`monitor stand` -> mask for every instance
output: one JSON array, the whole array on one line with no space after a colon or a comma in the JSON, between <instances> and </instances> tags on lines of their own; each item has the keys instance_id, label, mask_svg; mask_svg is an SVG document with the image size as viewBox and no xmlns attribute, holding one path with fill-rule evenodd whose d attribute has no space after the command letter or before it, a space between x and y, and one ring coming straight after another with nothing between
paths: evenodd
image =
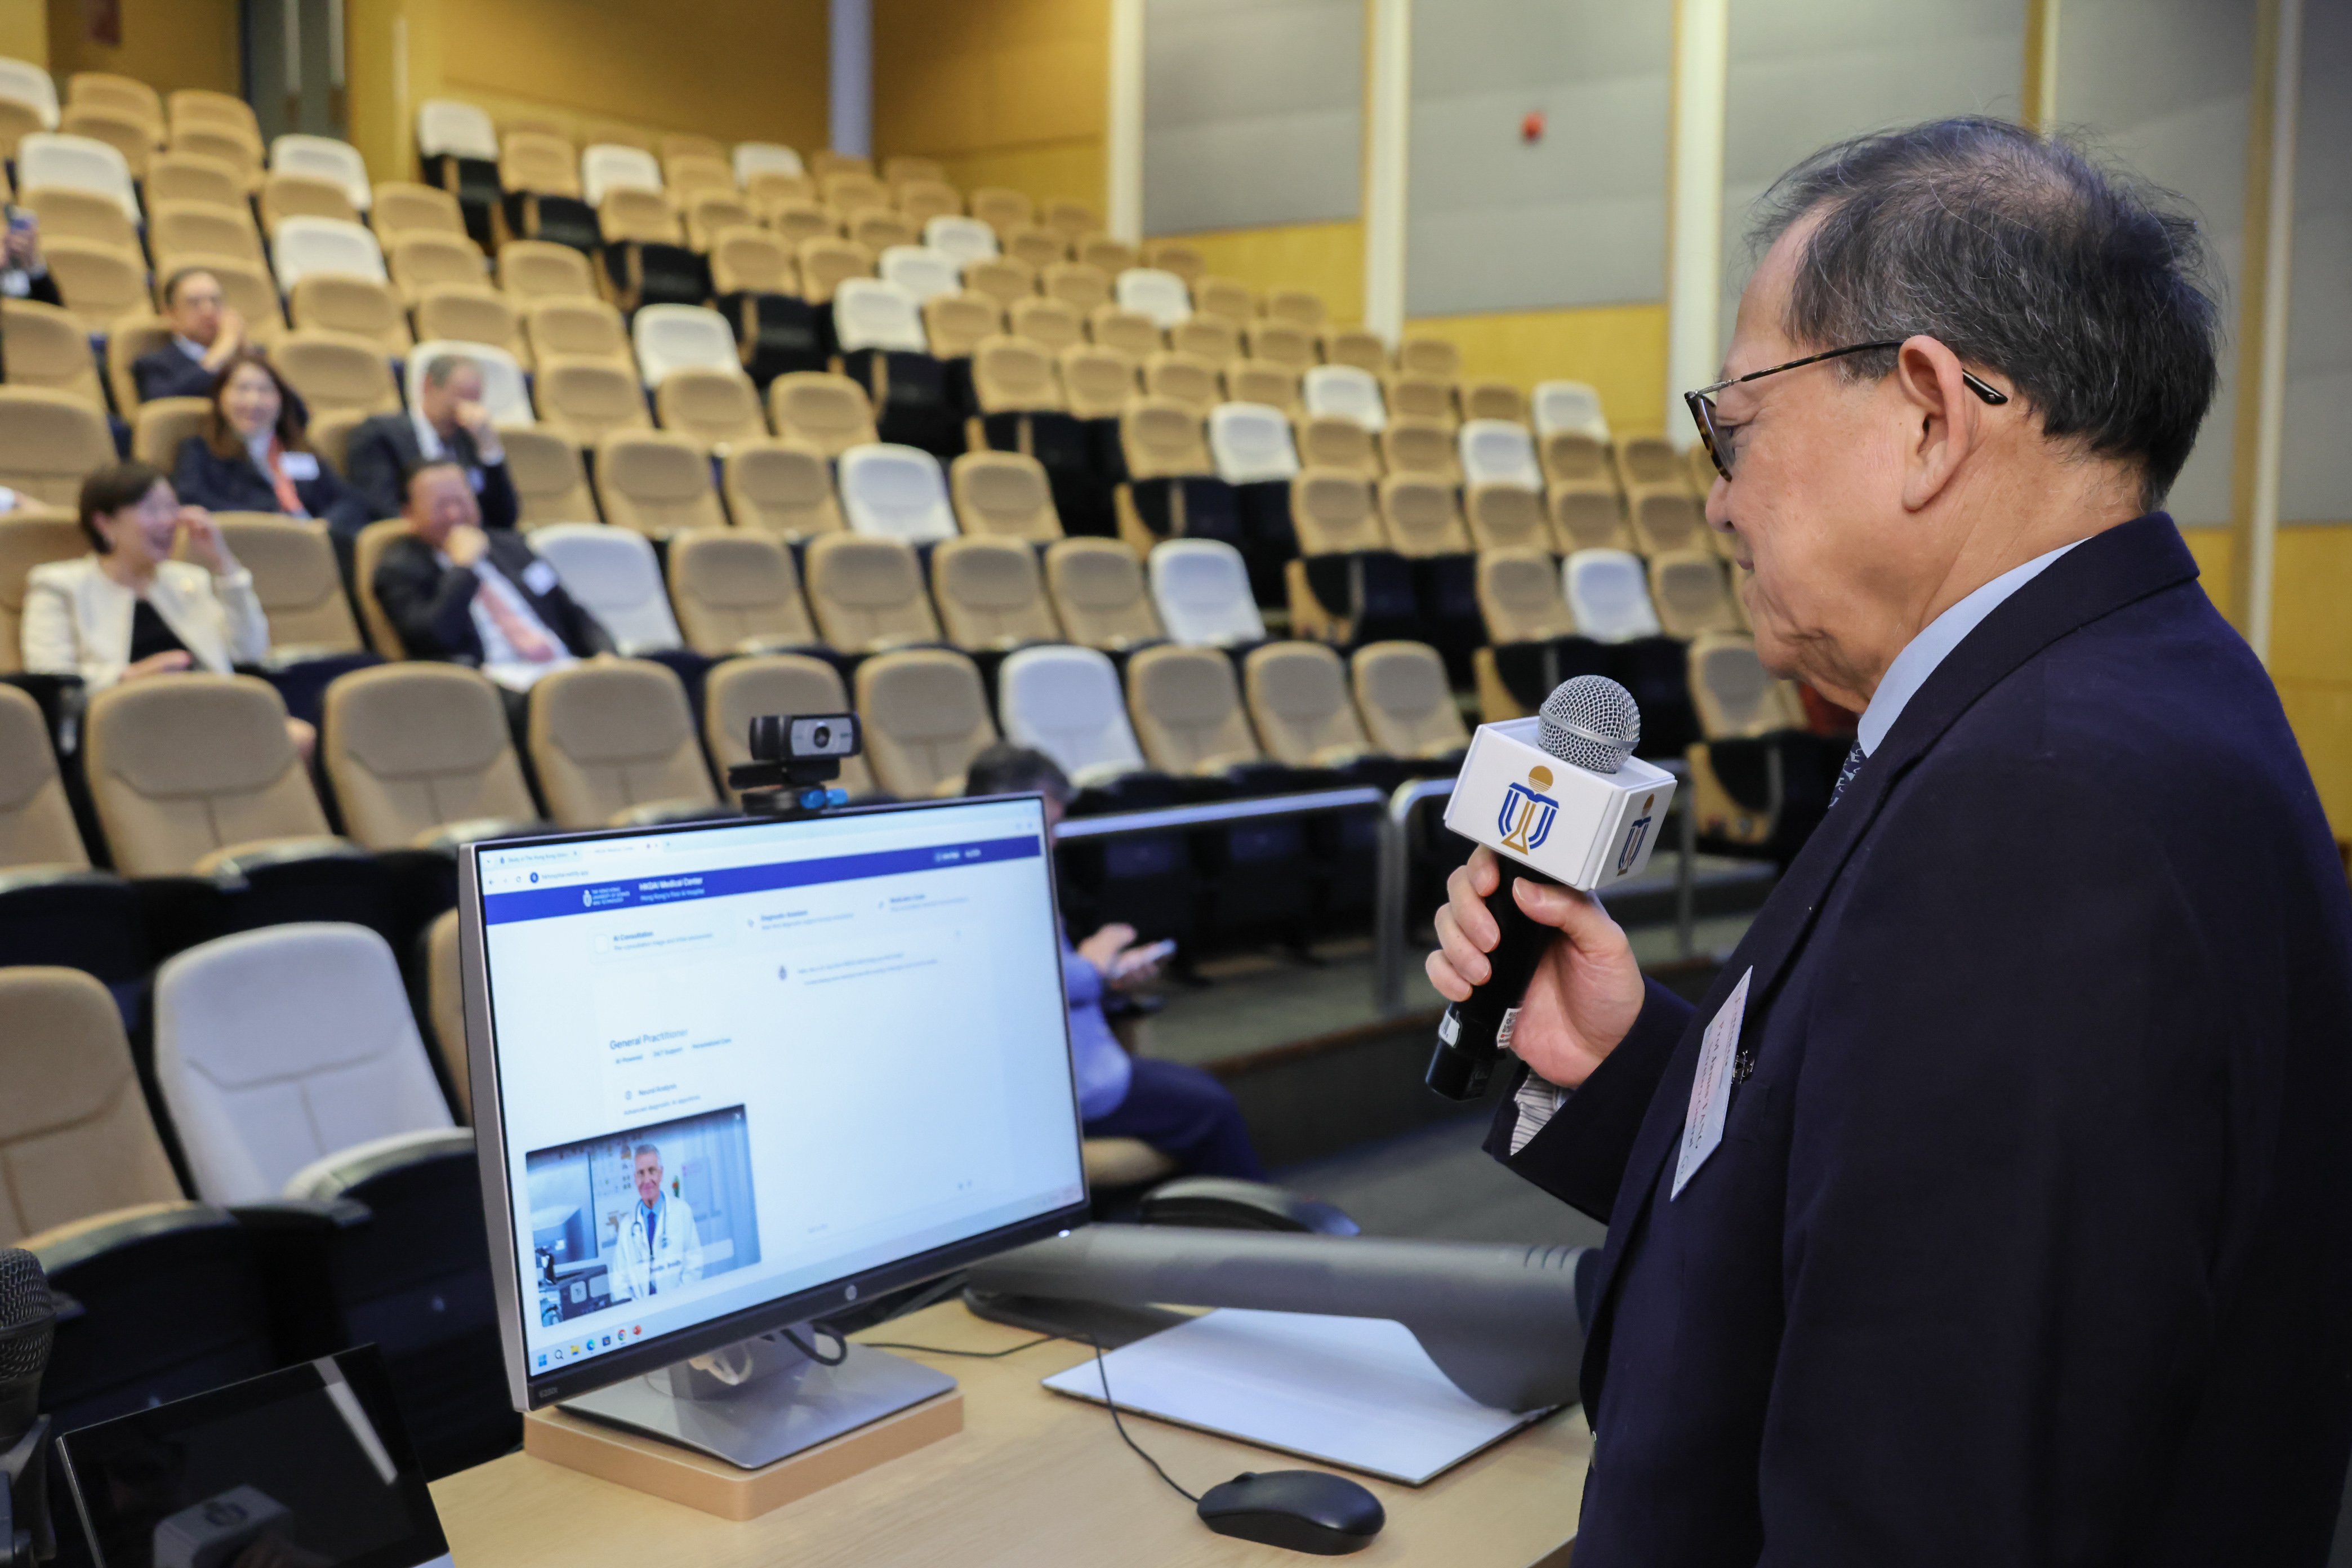
<instances>
[{"instance_id":1,"label":"monitor stand","mask_svg":"<svg viewBox=\"0 0 2352 1568\"><path fill-rule=\"evenodd\" d=\"M955 1389L953 1377L877 1350L845 1342L845 1359L836 1367L815 1363L777 1333L736 1342L713 1352L560 1404L563 1411L696 1449L748 1470L763 1467Z\"/></svg>"}]
</instances>

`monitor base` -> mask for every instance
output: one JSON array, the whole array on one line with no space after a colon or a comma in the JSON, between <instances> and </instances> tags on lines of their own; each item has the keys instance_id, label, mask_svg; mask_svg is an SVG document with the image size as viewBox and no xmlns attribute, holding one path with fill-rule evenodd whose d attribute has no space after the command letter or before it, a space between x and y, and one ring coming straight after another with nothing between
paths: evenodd
<instances>
[{"instance_id":1,"label":"monitor base","mask_svg":"<svg viewBox=\"0 0 2352 1568\"><path fill-rule=\"evenodd\" d=\"M764 1336L562 1403L564 1412L698 1450L746 1470L761 1468L957 1388L953 1377L880 1351L848 1342L843 1363L830 1367L813 1361L776 1337Z\"/></svg>"}]
</instances>

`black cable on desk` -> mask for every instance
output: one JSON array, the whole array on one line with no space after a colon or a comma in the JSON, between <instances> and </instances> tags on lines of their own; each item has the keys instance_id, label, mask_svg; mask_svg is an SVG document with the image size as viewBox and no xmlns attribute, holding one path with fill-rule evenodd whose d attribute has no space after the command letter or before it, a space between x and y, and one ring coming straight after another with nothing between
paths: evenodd
<instances>
[{"instance_id":1,"label":"black cable on desk","mask_svg":"<svg viewBox=\"0 0 2352 1568\"><path fill-rule=\"evenodd\" d=\"M930 1354L973 1359L998 1359L1064 1338L1055 1334L1045 1334L1036 1339L994 1352L977 1352L894 1342L857 1342L871 1348L908 1351Z\"/></svg>"}]
</instances>

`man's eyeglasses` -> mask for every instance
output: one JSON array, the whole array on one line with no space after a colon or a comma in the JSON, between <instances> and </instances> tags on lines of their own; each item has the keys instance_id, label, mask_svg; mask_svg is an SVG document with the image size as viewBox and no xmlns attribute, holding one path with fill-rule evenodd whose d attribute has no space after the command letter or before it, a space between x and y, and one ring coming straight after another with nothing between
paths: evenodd
<instances>
[{"instance_id":1,"label":"man's eyeglasses","mask_svg":"<svg viewBox=\"0 0 2352 1568\"><path fill-rule=\"evenodd\" d=\"M1719 474L1727 481L1732 476L1732 453L1717 429L1714 395L1727 388L1811 364L1860 353L1900 348L1902 340L1858 344L1814 354L1769 368L1721 381L1683 395L1707 452ZM1963 368L1961 374L1964 383L1986 404L1996 406L2008 403L2010 396Z\"/></svg>"}]
</instances>

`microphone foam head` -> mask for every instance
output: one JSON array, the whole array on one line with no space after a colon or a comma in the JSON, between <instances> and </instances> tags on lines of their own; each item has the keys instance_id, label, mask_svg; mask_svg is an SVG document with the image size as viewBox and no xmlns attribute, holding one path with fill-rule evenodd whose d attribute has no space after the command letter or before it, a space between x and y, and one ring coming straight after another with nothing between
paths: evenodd
<instances>
[{"instance_id":1,"label":"microphone foam head","mask_svg":"<svg viewBox=\"0 0 2352 1568\"><path fill-rule=\"evenodd\" d=\"M1559 760L1596 774L1614 775L1639 743L1640 723L1639 709L1629 692L1617 682L1600 675L1583 675L1562 683L1548 697L1541 708L1538 743L1542 750Z\"/></svg>"},{"instance_id":2,"label":"microphone foam head","mask_svg":"<svg viewBox=\"0 0 2352 1568\"><path fill-rule=\"evenodd\" d=\"M52 1331L53 1300L47 1276L37 1258L29 1250L0 1248L0 1385L41 1371L47 1358Z\"/></svg>"}]
</instances>

